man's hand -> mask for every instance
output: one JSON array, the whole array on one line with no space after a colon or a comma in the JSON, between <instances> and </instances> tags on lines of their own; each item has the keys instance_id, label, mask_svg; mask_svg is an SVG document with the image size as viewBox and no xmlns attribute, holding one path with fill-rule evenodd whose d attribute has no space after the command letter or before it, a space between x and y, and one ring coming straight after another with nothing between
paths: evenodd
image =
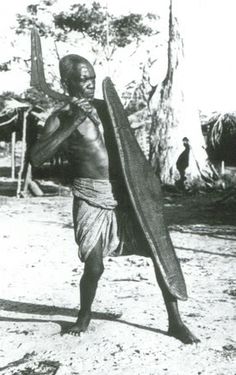
<instances>
[{"instance_id":1,"label":"man's hand","mask_svg":"<svg viewBox=\"0 0 236 375\"><path fill-rule=\"evenodd\" d=\"M81 98L72 97L70 103L70 115L72 120L78 124L85 120L86 117L89 117L92 122L97 126L99 126L99 120L96 113L94 113L94 108L88 100L84 98L79 99ZM82 109L79 112L78 109Z\"/></svg>"},{"instance_id":2,"label":"man's hand","mask_svg":"<svg viewBox=\"0 0 236 375\"><path fill-rule=\"evenodd\" d=\"M72 106L75 108L79 108L86 114L90 114L92 112L93 108L87 99L83 98L81 99L74 97L73 97L71 101Z\"/></svg>"}]
</instances>

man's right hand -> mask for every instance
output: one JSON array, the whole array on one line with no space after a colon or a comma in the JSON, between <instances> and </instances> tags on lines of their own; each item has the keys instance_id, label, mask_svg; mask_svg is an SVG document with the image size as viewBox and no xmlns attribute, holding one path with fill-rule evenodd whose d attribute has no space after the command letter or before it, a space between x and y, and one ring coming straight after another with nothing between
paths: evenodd
<instances>
[{"instance_id":1,"label":"man's right hand","mask_svg":"<svg viewBox=\"0 0 236 375\"><path fill-rule=\"evenodd\" d=\"M87 99L83 98L80 98L72 97L68 106L68 103L60 112L60 117L64 125L65 123L67 127L72 125L73 127L77 126L87 118L85 117L89 117L92 122L97 126L99 125L99 121L93 113L94 109L91 104Z\"/></svg>"},{"instance_id":2,"label":"man's right hand","mask_svg":"<svg viewBox=\"0 0 236 375\"><path fill-rule=\"evenodd\" d=\"M91 105L88 100L84 98L81 99L74 97L71 100L72 108L80 108L85 114L89 114L91 113L93 109Z\"/></svg>"}]
</instances>

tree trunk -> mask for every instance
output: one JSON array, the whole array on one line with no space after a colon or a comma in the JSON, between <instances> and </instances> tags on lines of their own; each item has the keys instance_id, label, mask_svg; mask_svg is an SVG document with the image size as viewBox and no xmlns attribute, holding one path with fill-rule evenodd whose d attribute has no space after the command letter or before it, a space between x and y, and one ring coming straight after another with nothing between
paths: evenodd
<instances>
[{"instance_id":1,"label":"tree trunk","mask_svg":"<svg viewBox=\"0 0 236 375\"><path fill-rule=\"evenodd\" d=\"M180 3L170 1L169 26L168 55L168 65L166 77L162 83L161 88L154 93L151 100L152 119L151 136L150 160L155 170L160 176L162 183L174 185L178 180L183 184L191 185L195 180L211 183L213 174L205 149L205 142L201 130L200 119L191 99L191 92L188 93L184 85L185 81L184 76L184 52L183 43L176 14L179 9Z\"/></svg>"},{"instance_id":2,"label":"tree trunk","mask_svg":"<svg viewBox=\"0 0 236 375\"><path fill-rule=\"evenodd\" d=\"M16 194L17 198L21 198L21 194L22 176L25 165L26 146L26 141L27 123L27 118L29 113L29 109L25 111L24 110L23 117L22 136L22 141L21 158L21 162L19 171L18 176L17 186L17 190Z\"/></svg>"}]
</instances>

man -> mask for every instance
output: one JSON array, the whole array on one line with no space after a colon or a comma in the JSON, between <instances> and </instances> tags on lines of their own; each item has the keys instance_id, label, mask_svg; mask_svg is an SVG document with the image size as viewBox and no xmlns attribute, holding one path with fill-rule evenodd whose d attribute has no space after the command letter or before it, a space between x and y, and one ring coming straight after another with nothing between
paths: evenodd
<instances>
[{"instance_id":1,"label":"man","mask_svg":"<svg viewBox=\"0 0 236 375\"><path fill-rule=\"evenodd\" d=\"M189 165L189 158L190 148L189 139L186 137L184 137L182 141L183 141L184 150L179 156L177 160L176 165L178 171L180 175L180 180L179 178L178 184L181 189L185 189L185 181L186 179L185 172Z\"/></svg>"},{"instance_id":2,"label":"man","mask_svg":"<svg viewBox=\"0 0 236 375\"><path fill-rule=\"evenodd\" d=\"M140 251L138 241L134 241L139 235L138 231L132 235L135 230L132 226L135 216L126 197L125 187L122 183L122 176L119 157L115 140L111 130L109 115L104 101L94 99L95 85L95 73L91 64L85 59L77 55L68 55L60 60L60 73L62 82L71 98L71 103L54 112L47 120L43 134L31 151L31 162L36 167L52 157L60 146L66 151L73 171L73 192L74 196L73 211L75 238L79 248L79 257L85 263L83 275L80 282L80 309L76 323L69 328L68 333L74 335L80 335L81 332L85 332L91 319L91 308L96 293L98 282L104 270L103 257L108 254L112 254L116 249L123 254L125 247L130 253L150 256L144 248ZM168 333L185 343L193 343L199 341L182 322L178 309L177 300L168 290L160 274L157 266L154 262L158 282L162 291L167 310L169 321ZM126 220L128 216L132 216L132 220Z\"/></svg>"}]
</instances>

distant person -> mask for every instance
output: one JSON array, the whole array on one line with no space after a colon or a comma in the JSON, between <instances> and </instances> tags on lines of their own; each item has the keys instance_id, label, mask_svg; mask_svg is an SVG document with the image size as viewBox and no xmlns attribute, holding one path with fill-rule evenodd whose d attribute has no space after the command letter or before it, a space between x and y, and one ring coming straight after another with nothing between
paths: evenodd
<instances>
[{"instance_id":1,"label":"distant person","mask_svg":"<svg viewBox=\"0 0 236 375\"><path fill-rule=\"evenodd\" d=\"M184 150L180 155L177 160L176 165L178 171L180 175L180 180L179 178L178 184L181 188L185 188L185 183L186 177L185 172L189 165L189 156L190 150L189 139L186 137L184 137L182 141L183 141Z\"/></svg>"}]
</instances>

